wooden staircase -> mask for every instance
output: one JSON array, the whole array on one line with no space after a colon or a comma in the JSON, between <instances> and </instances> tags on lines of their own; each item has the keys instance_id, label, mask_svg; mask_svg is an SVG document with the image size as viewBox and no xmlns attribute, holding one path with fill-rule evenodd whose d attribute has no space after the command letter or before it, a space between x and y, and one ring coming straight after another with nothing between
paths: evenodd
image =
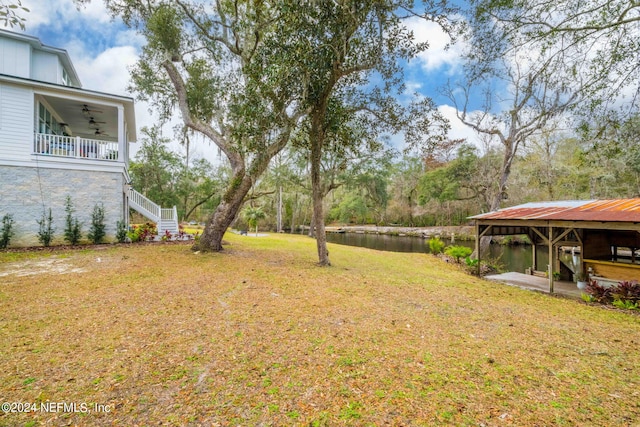
<instances>
[{"instance_id":1,"label":"wooden staircase","mask_svg":"<svg viewBox=\"0 0 640 427\"><path fill-rule=\"evenodd\" d=\"M163 237L168 230L173 235L179 232L178 218L176 206L172 208L162 208L158 205L134 189L130 188L128 193L129 207L135 210L147 218L156 223L158 235Z\"/></svg>"}]
</instances>

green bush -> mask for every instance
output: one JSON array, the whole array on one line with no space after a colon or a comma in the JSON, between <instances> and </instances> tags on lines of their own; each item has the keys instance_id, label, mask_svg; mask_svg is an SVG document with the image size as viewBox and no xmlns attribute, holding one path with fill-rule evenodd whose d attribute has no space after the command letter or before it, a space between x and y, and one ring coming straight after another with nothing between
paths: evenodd
<instances>
[{"instance_id":1,"label":"green bush","mask_svg":"<svg viewBox=\"0 0 640 427\"><path fill-rule=\"evenodd\" d=\"M435 255L442 253L443 250L445 246L445 243L440 239L436 237L429 239L428 243L429 247L431 253Z\"/></svg>"},{"instance_id":2,"label":"green bush","mask_svg":"<svg viewBox=\"0 0 640 427\"><path fill-rule=\"evenodd\" d=\"M128 233L127 232L127 226L125 222L123 221L117 221L116 226L116 240L120 243L124 243L126 239Z\"/></svg>"},{"instance_id":3,"label":"green bush","mask_svg":"<svg viewBox=\"0 0 640 427\"><path fill-rule=\"evenodd\" d=\"M44 248L50 246L54 236L55 229L52 225L52 211L50 207L48 216L47 217L44 211L41 220L36 220L39 225L38 238L39 242L43 244Z\"/></svg>"},{"instance_id":4,"label":"green bush","mask_svg":"<svg viewBox=\"0 0 640 427\"><path fill-rule=\"evenodd\" d=\"M463 246L459 246L450 246L445 250L445 254L455 259L456 263L460 263L460 259L465 258L471 255L473 249Z\"/></svg>"},{"instance_id":5,"label":"green bush","mask_svg":"<svg viewBox=\"0 0 640 427\"><path fill-rule=\"evenodd\" d=\"M67 196L65 203L66 220L65 222L64 239L72 245L77 245L81 238L81 225L78 220L77 217L73 217L74 210L70 196Z\"/></svg>"},{"instance_id":6,"label":"green bush","mask_svg":"<svg viewBox=\"0 0 640 427\"><path fill-rule=\"evenodd\" d=\"M106 234L105 217L105 211L103 205L96 204L93 209L90 229L87 236L95 245L101 243Z\"/></svg>"},{"instance_id":7,"label":"green bush","mask_svg":"<svg viewBox=\"0 0 640 427\"><path fill-rule=\"evenodd\" d=\"M465 257L465 264L469 267L475 267L478 265L479 261L477 258L471 258L470 256L466 256L468 257Z\"/></svg>"},{"instance_id":8,"label":"green bush","mask_svg":"<svg viewBox=\"0 0 640 427\"><path fill-rule=\"evenodd\" d=\"M0 231L0 249L5 249L7 248L14 233L13 227L14 223L13 216L10 214L5 214L2 219L2 227Z\"/></svg>"}]
</instances>

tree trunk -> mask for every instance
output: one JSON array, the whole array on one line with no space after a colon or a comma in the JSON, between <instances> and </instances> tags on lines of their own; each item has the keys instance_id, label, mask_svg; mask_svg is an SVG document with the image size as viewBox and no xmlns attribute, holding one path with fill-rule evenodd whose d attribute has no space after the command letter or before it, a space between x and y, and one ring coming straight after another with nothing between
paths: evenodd
<instances>
[{"instance_id":1,"label":"tree trunk","mask_svg":"<svg viewBox=\"0 0 640 427\"><path fill-rule=\"evenodd\" d=\"M312 187L313 215L312 228L315 234L318 254L318 265L323 266L330 266L329 254L327 248L326 235L323 208L324 193L321 176L321 163L322 149L325 137L324 133L324 129L322 125L324 116L325 109L319 109L319 111L315 111L311 120L311 179Z\"/></svg>"},{"instance_id":2,"label":"tree trunk","mask_svg":"<svg viewBox=\"0 0 640 427\"><path fill-rule=\"evenodd\" d=\"M503 200L506 193L507 183L510 176L511 167L514 157L514 142L508 140L503 142L505 151L503 158L502 170L498 184L498 189L497 193L490 202L490 211L496 211L500 209ZM487 253L491 242L491 236L484 236L480 241L479 248L480 246L480 254L483 255ZM477 259L478 255L475 253L471 255Z\"/></svg>"},{"instance_id":3,"label":"tree trunk","mask_svg":"<svg viewBox=\"0 0 640 427\"><path fill-rule=\"evenodd\" d=\"M315 235L319 260L318 265L323 266L330 266L329 253L327 247L326 233L324 220L323 207L323 195L322 191L319 192L313 191L314 210L314 216L313 227L315 230Z\"/></svg>"},{"instance_id":4,"label":"tree trunk","mask_svg":"<svg viewBox=\"0 0 640 427\"><path fill-rule=\"evenodd\" d=\"M279 186L278 197L277 219L277 232L280 233L282 232L282 224L283 220L282 216L282 203L283 205L282 197L282 186Z\"/></svg>"},{"instance_id":5,"label":"tree trunk","mask_svg":"<svg viewBox=\"0 0 640 427\"><path fill-rule=\"evenodd\" d=\"M210 216L202 236L199 241L194 247L194 250L198 250L210 252L218 252L223 250L222 243L222 239L227 229L234 220L243 203L245 198L252 186L252 181L249 175L245 174L244 168L235 172L232 179L232 185L230 185L217 208Z\"/></svg>"}]
</instances>

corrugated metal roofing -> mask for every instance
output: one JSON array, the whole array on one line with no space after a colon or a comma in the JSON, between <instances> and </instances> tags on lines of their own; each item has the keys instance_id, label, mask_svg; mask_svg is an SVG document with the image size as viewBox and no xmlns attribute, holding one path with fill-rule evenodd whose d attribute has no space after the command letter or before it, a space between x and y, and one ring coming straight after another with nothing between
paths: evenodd
<instances>
[{"instance_id":1,"label":"corrugated metal roofing","mask_svg":"<svg viewBox=\"0 0 640 427\"><path fill-rule=\"evenodd\" d=\"M630 199L593 200L581 201L562 201L530 203L520 205L470 217L472 219L497 220L543 220L621 222L640 222L640 197Z\"/></svg>"}]
</instances>

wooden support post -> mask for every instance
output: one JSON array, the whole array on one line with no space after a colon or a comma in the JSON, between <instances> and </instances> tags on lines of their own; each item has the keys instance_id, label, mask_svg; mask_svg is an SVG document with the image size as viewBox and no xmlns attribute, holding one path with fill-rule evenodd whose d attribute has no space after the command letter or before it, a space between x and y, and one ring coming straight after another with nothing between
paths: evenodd
<instances>
[{"instance_id":1,"label":"wooden support post","mask_svg":"<svg viewBox=\"0 0 640 427\"><path fill-rule=\"evenodd\" d=\"M532 247L532 269L533 269L532 273L536 271L537 269L537 246L535 242L533 242Z\"/></svg>"},{"instance_id":2,"label":"wooden support post","mask_svg":"<svg viewBox=\"0 0 640 427\"><path fill-rule=\"evenodd\" d=\"M548 244L549 256L548 274L549 282L549 293L552 294L554 293L554 282L553 271L555 263L555 254L553 240L553 227L549 225L549 240L548 238L549 246Z\"/></svg>"},{"instance_id":3,"label":"wooden support post","mask_svg":"<svg viewBox=\"0 0 640 427\"><path fill-rule=\"evenodd\" d=\"M481 249L481 239L492 231L492 225L485 226L484 230L481 231L480 224L476 221L476 239L475 250L476 256L478 260L477 271L479 277L480 273Z\"/></svg>"},{"instance_id":4,"label":"wooden support post","mask_svg":"<svg viewBox=\"0 0 640 427\"><path fill-rule=\"evenodd\" d=\"M478 278L480 275L481 268L480 266L481 262L480 245L480 227L478 222L476 220L475 229L476 234L475 247L475 251L477 259L477 271Z\"/></svg>"}]
</instances>

